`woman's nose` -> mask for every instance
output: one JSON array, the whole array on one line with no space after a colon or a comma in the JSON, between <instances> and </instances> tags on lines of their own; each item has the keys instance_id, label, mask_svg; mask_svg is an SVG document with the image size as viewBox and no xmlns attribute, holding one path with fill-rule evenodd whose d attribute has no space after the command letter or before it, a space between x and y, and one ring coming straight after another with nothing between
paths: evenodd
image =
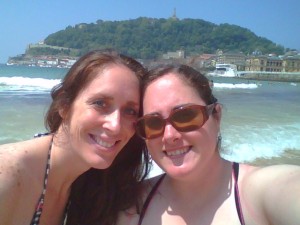
<instances>
[{"instance_id":1,"label":"woman's nose","mask_svg":"<svg viewBox=\"0 0 300 225\"><path fill-rule=\"evenodd\" d=\"M171 144L173 143L181 137L181 133L174 128L170 123L167 123L165 126L163 137L165 141Z\"/></svg>"},{"instance_id":2,"label":"woman's nose","mask_svg":"<svg viewBox=\"0 0 300 225\"><path fill-rule=\"evenodd\" d=\"M121 131L121 114L119 110L116 110L110 113L105 116L105 121L103 125L103 127L107 130L116 134Z\"/></svg>"}]
</instances>

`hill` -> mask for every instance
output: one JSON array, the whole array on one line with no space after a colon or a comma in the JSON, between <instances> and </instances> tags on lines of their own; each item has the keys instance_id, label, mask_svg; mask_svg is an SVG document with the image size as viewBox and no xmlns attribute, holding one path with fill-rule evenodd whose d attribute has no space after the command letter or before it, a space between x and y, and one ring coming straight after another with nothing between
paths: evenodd
<instances>
[{"instance_id":1,"label":"hill","mask_svg":"<svg viewBox=\"0 0 300 225\"><path fill-rule=\"evenodd\" d=\"M264 54L272 53L279 54L284 54L284 47L276 44L265 38L256 35L248 29L236 25L224 24L217 25L200 19L184 19L180 20L172 18L166 19L158 19L141 17L136 19L121 21L107 21L99 20L95 23L87 24L78 24L73 27L69 26L65 29L49 35L44 41L47 46L57 46L65 48L63 51L66 55L66 48L74 50L68 52L75 52L79 56L92 49L105 48L114 48L124 53L137 58L146 59L154 59L169 51L175 51L181 49L185 50L186 55L194 55L204 53L214 53L220 48L223 52L230 51L237 51L246 54L250 54L256 50ZM26 53L36 55L41 51L45 52L45 48L43 49L35 48L31 49L29 48ZM58 50L52 51L48 48L48 52L52 54L62 54Z\"/></svg>"}]
</instances>

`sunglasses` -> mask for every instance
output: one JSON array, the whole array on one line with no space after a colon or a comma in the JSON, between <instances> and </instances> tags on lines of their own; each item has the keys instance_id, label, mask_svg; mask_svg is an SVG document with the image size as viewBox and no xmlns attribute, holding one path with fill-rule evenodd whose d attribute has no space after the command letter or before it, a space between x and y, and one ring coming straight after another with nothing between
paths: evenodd
<instances>
[{"instance_id":1,"label":"sunglasses","mask_svg":"<svg viewBox=\"0 0 300 225\"><path fill-rule=\"evenodd\" d=\"M165 119L158 115L146 115L138 119L136 125L136 130L138 135L144 139L153 139L163 135L167 121L178 131L181 132L188 132L196 130L203 126L208 119L213 110L215 106L215 103L209 105L205 106L199 105L190 105L182 106L176 109L170 113L169 117Z\"/></svg>"}]
</instances>

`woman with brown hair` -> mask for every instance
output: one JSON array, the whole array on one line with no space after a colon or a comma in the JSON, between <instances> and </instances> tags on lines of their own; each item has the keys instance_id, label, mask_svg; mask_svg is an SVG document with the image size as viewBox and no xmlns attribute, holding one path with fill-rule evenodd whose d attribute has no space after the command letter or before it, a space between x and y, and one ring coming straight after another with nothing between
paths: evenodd
<instances>
[{"instance_id":1,"label":"woman with brown hair","mask_svg":"<svg viewBox=\"0 0 300 225\"><path fill-rule=\"evenodd\" d=\"M147 173L147 154L144 150L142 141L136 137L134 126L140 112L140 99L141 79L145 72L143 66L133 59L113 51L92 51L83 56L74 64L60 84L53 88L51 95L53 100L48 111L45 122L50 134L30 140L0 146L0 224L45 224L58 225L66 221L67 224L114 224L119 210L123 210L137 203L139 192L137 184Z\"/></svg>"},{"instance_id":2,"label":"woman with brown hair","mask_svg":"<svg viewBox=\"0 0 300 225\"><path fill-rule=\"evenodd\" d=\"M214 96L208 79L196 70L186 65L169 65L152 69L145 78L145 83L143 93L143 110L144 116L137 121L137 133L146 141L147 147L152 158L165 173L144 182L144 198L141 211L132 208L121 213L118 224L123 225L171 225L218 225L222 224L239 225L292 225L299 224L300 218L300 167L293 165L278 165L263 167L259 167L227 161L220 156L221 138L220 132L222 113L222 106Z\"/></svg>"}]
</instances>

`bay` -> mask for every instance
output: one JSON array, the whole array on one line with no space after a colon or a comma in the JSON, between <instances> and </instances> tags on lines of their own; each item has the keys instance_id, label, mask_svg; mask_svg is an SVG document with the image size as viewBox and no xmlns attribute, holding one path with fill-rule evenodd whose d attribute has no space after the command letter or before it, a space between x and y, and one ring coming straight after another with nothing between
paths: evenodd
<instances>
[{"instance_id":1,"label":"bay","mask_svg":"<svg viewBox=\"0 0 300 225\"><path fill-rule=\"evenodd\" d=\"M247 162L260 165L287 163L300 165L300 83L257 81L250 81L236 78L210 77L214 84L213 91L218 100L223 106L223 110L221 130L222 140L222 156L227 159L239 162ZM36 133L45 131L44 122L44 117L50 103L51 102L50 93L52 87L60 82L64 75L67 73L68 69L0 65L0 144L25 140L31 138Z\"/></svg>"}]
</instances>

